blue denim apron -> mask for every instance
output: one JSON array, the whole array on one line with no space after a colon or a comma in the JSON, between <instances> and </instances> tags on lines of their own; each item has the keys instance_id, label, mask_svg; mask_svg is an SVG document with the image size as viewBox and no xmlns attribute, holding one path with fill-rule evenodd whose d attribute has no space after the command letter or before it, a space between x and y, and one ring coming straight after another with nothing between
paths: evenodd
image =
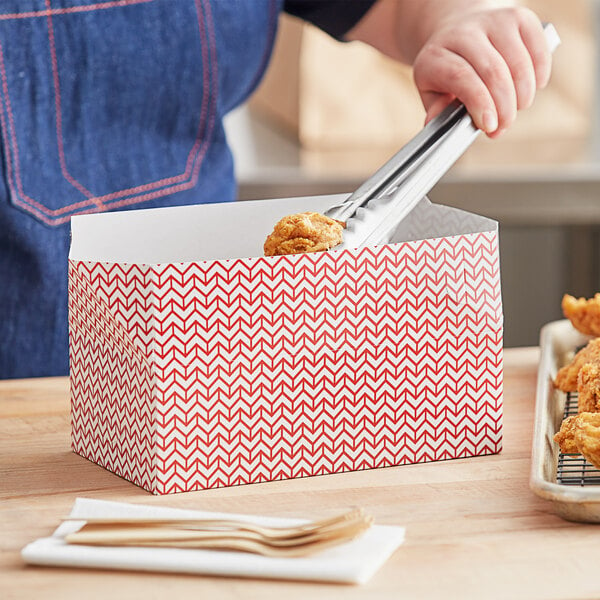
<instances>
[{"instance_id":1,"label":"blue denim apron","mask_svg":"<svg viewBox=\"0 0 600 600\"><path fill-rule=\"evenodd\" d=\"M221 118L245 99L257 84L270 57L281 0L0 0L0 118L2 169L0 180L0 378L57 375L68 373L67 272L70 216L82 213L233 200L235 195L232 158L225 139Z\"/></svg>"}]
</instances>

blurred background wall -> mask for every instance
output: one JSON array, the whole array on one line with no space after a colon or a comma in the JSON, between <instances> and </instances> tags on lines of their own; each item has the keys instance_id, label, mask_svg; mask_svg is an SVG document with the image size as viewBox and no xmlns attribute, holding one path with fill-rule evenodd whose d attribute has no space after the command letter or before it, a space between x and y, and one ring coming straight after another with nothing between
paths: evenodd
<instances>
[{"instance_id":1,"label":"blurred background wall","mask_svg":"<svg viewBox=\"0 0 600 600\"><path fill-rule=\"evenodd\" d=\"M529 0L525 3L557 27L563 43L555 54L552 79L548 88L540 93L533 107L519 114L516 124L500 140L490 141L482 135L430 194L432 200L498 219L500 235L506 346L537 345L541 325L561 317L560 302L563 293L588 296L600 290L600 142L598 122L598 27L600 12L596 0ZM342 44L311 26L285 16L281 20L274 56L263 82L248 104L229 116L226 126L235 157L240 200L352 191L423 127L424 113L409 70L360 43Z\"/></svg>"}]
</instances>

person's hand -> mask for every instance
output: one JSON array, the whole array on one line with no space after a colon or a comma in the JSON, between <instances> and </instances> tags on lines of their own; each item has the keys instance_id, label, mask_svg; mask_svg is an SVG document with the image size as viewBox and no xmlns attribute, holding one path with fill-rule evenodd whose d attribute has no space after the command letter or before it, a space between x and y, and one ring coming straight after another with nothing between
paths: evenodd
<instances>
[{"instance_id":1,"label":"person's hand","mask_svg":"<svg viewBox=\"0 0 600 600\"><path fill-rule=\"evenodd\" d=\"M427 122L438 114L456 97L465 104L476 126L493 138L502 134L514 120L519 109L527 108L532 104L537 90L547 85L551 69L551 56L540 21L532 11L524 8L508 8L458 14L441 21L419 51L414 61L414 78L427 114Z\"/></svg>"}]
</instances>

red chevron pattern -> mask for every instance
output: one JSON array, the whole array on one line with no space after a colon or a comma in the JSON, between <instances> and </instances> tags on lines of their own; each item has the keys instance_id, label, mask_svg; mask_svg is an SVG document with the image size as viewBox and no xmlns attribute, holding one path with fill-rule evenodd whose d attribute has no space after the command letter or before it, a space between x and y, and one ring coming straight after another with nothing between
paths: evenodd
<instances>
[{"instance_id":1,"label":"red chevron pattern","mask_svg":"<svg viewBox=\"0 0 600 600\"><path fill-rule=\"evenodd\" d=\"M70 261L70 307L73 450L156 494L494 453L501 449L502 409L502 314L497 239L495 231L320 254L143 266Z\"/></svg>"}]
</instances>

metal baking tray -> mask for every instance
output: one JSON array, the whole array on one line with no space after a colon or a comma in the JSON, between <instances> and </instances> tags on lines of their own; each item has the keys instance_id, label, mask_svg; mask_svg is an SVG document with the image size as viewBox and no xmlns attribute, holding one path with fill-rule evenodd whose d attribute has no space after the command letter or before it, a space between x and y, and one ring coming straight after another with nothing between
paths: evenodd
<instances>
[{"instance_id":1,"label":"metal baking tray","mask_svg":"<svg viewBox=\"0 0 600 600\"><path fill-rule=\"evenodd\" d=\"M540 344L541 352L538 372L530 486L533 492L551 502L554 510L561 517L571 521L600 523L600 472L578 455L563 455L553 438L564 417L576 411L576 394L567 394L556 389L553 384L558 369L571 360L575 352L587 343L591 338L576 331L568 320L559 320L545 325L541 331Z\"/></svg>"}]
</instances>

